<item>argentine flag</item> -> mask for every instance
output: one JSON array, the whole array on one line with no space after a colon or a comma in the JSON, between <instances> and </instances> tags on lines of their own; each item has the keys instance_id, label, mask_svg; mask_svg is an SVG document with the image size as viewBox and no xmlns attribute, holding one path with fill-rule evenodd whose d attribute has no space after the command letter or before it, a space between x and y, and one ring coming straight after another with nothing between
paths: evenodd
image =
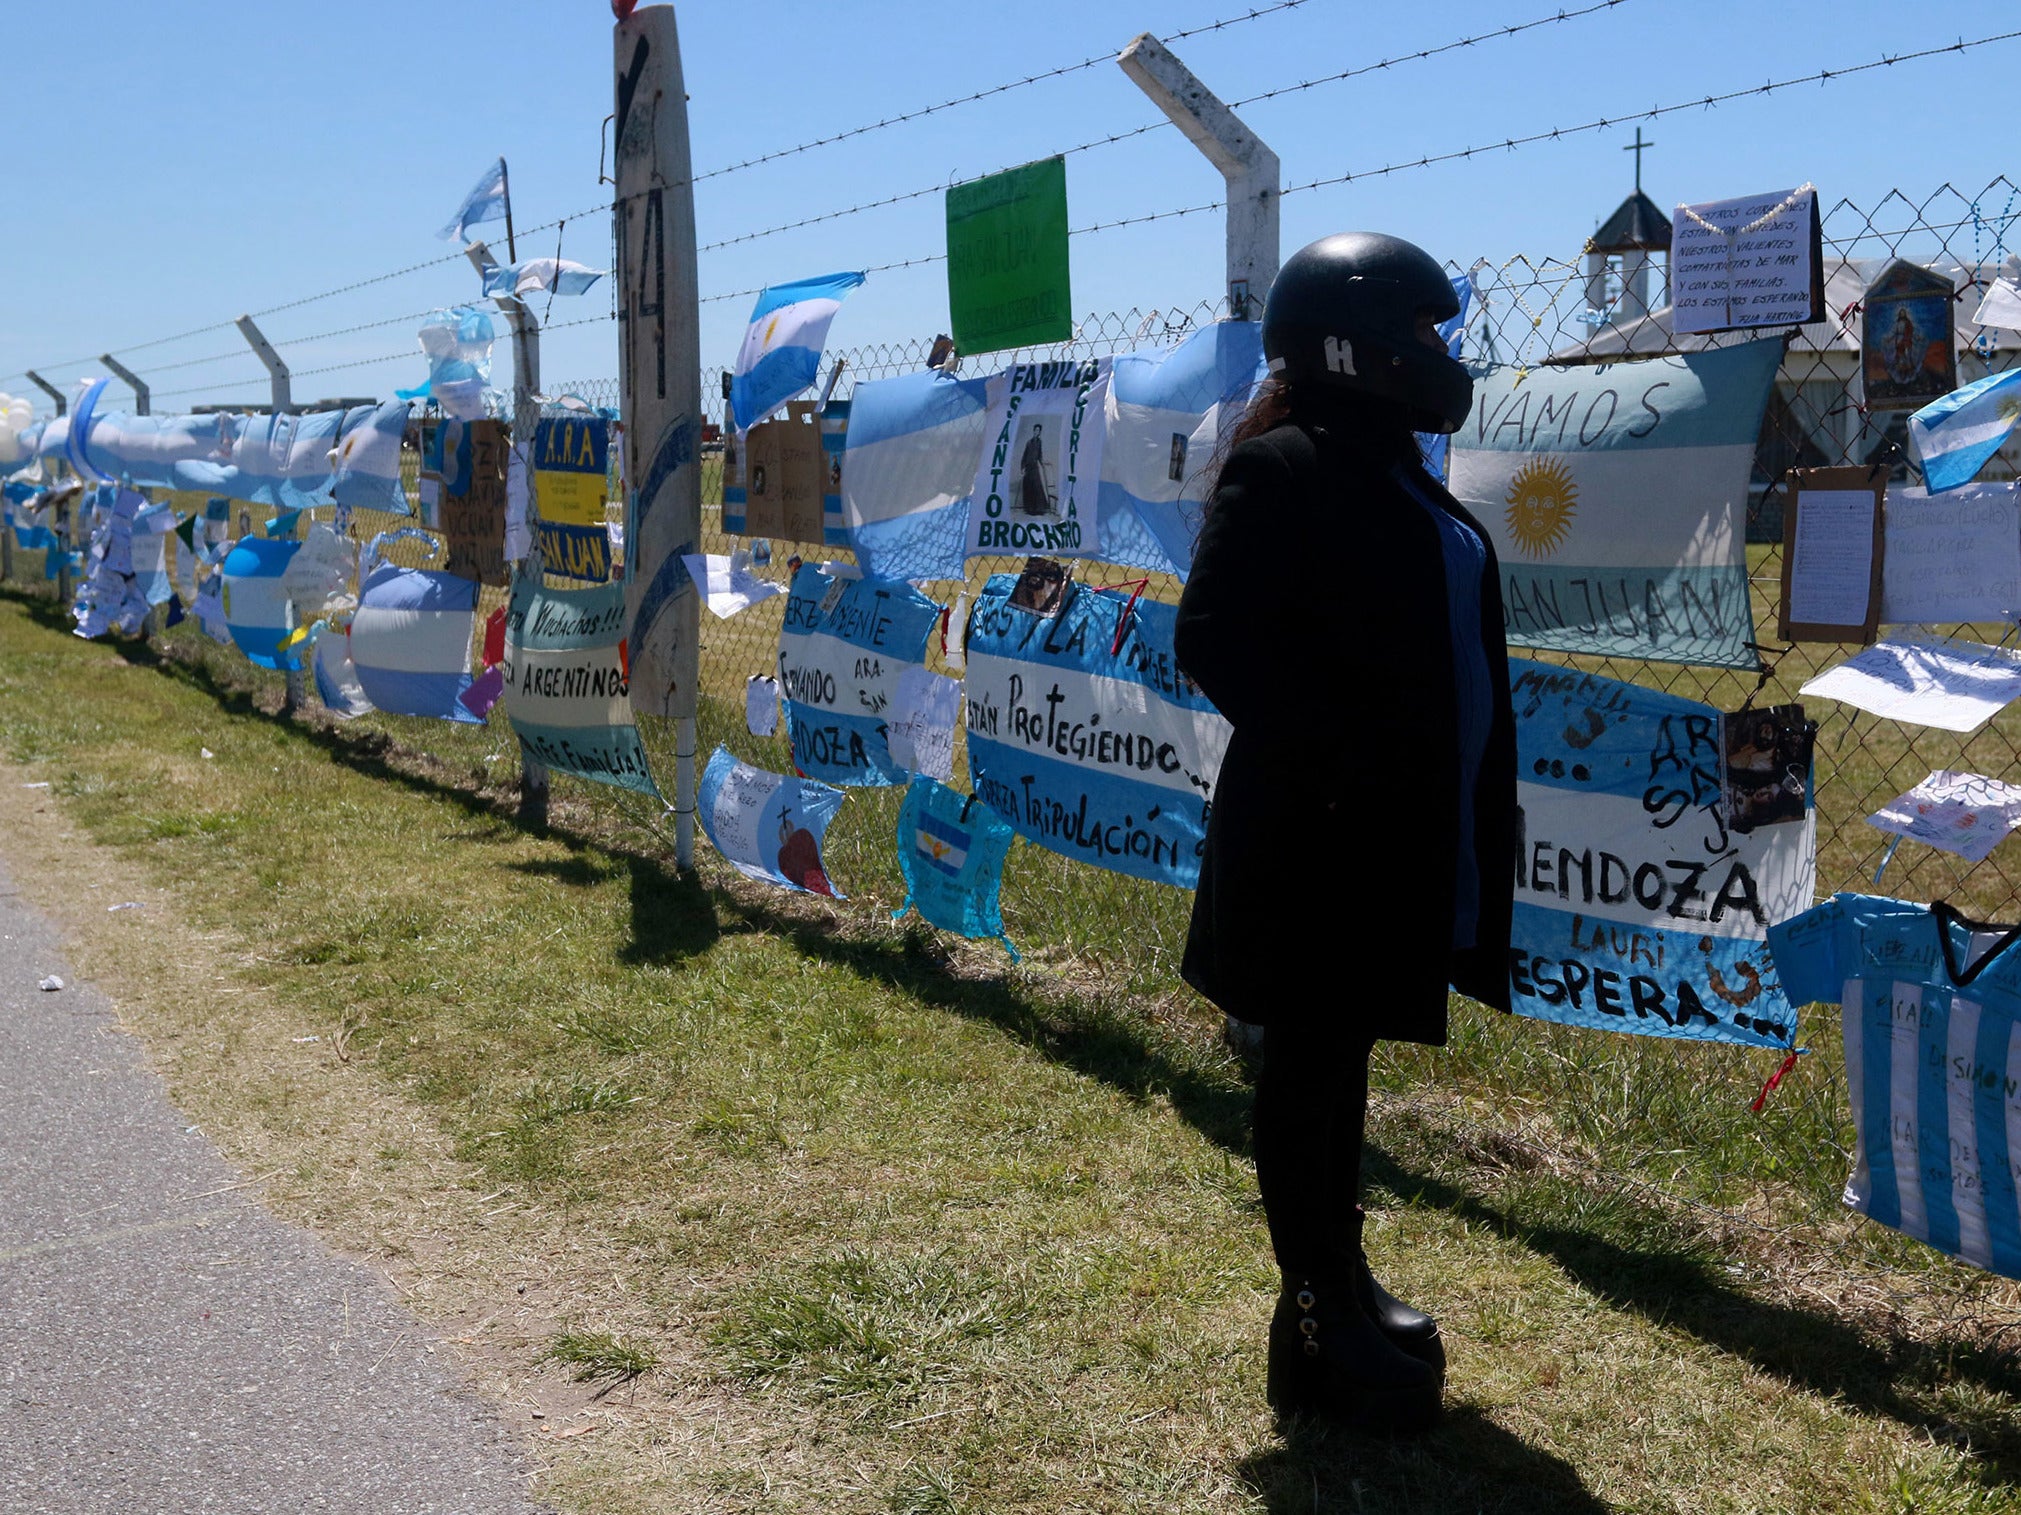
<instances>
[{"instance_id":1,"label":"argentine flag","mask_svg":"<svg viewBox=\"0 0 2021 1515\"><path fill-rule=\"evenodd\" d=\"M733 375L730 400L733 424L740 432L748 429L813 384L829 327L845 295L866 281L863 272L845 272L768 287L759 294Z\"/></svg>"},{"instance_id":2,"label":"argentine flag","mask_svg":"<svg viewBox=\"0 0 2021 1515\"><path fill-rule=\"evenodd\" d=\"M459 700L471 684L470 650L479 584L444 572L386 564L373 569L364 580L350 630L349 651L357 682L370 705L387 713L469 723L479 720Z\"/></svg>"},{"instance_id":3,"label":"argentine flag","mask_svg":"<svg viewBox=\"0 0 2021 1515\"><path fill-rule=\"evenodd\" d=\"M445 240L455 238L467 242L469 228L486 221L506 218L507 181L505 161L501 155L485 173L469 193L450 222L438 232L438 238Z\"/></svg>"},{"instance_id":4,"label":"argentine flag","mask_svg":"<svg viewBox=\"0 0 2021 1515\"><path fill-rule=\"evenodd\" d=\"M486 296L523 296L532 292L549 291L557 295L574 296L587 292L608 270L594 270L576 261L553 258L536 258L509 264L494 264L483 271L483 291Z\"/></svg>"},{"instance_id":5,"label":"argentine flag","mask_svg":"<svg viewBox=\"0 0 2021 1515\"><path fill-rule=\"evenodd\" d=\"M1968 484L2008 438L2021 414L2021 367L1978 380L1913 413L1908 427L1924 472L1927 493L1933 495Z\"/></svg>"}]
</instances>

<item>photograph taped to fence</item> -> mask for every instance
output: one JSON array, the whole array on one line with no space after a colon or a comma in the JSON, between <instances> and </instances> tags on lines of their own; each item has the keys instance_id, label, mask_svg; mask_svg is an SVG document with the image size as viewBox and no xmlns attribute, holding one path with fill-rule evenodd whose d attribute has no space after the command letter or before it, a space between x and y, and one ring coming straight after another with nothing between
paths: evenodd
<instances>
[{"instance_id":1,"label":"photograph taped to fence","mask_svg":"<svg viewBox=\"0 0 2021 1515\"><path fill-rule=\"evenodd\" d=\"M1802 795L1802 822L1733 831L1727 814L1727 744L1721 714L1711 707L1640 686L1520 659L1510 663L1517 729L1520 822L1512 945L1512 1001L1518 1014L1566 1024L1655 1036L1788 1048L1795 1039L1795 1010L1779 985L1766 945L1769 926L1807 909L1815 895L1816 829L1809 793Z\"/></svg>"}]
</instances>

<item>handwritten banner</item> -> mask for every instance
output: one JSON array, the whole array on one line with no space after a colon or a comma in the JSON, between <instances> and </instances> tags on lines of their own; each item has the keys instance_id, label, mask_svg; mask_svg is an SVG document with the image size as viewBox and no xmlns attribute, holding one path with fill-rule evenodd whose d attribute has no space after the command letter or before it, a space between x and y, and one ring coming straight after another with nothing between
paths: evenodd
<instances>
[{"instance_id":1,"label":"handwritten banner","mask_svg":"<svg viewBox=\"0 0 2021 1515\"><path fill-rule=\"evenodd\" d=\"M658 792L637 733L630 702L624 642L626 620L622 584L558 591L521 577L513 586L506 622L504 697L512 727L531 753L550 768L651 795Z\"/></svg>"},{"instance_id":2,"label":"handwritten banner","mask_svg":"<svg viewBox=\"0 0 2021 1515\"><path fill-rule=\"evenodd\" d=\"M1556 666L1513 660L1510 673L1517 726L1520 823L1512 946L1512 992L1515 1011L1541 1020L1641 1034L1786 1048L1793 1044L1796 1014L1775 973L1766 944L1768 928L1810 907L1815 891L1816 831L1807 794L1801 820L1758 825L1744 835L1729 828L1723 717L1708 706L1650 689Z\"/></svg>"},{"instance_id":3,"label":"handwritten banner","mask_svg":"<svg viewBox=\"0 0 2021 1515\"><path fill-rule=\"evenodd\" d=\"M967 630L967 733L972 786L976 794L1030 841L1093 866L1191 889L1197 883L1208 805L1232 727L1180 670L1172 650L1176 608L1106 590L1076 588L1055 616L1037 616L1010 603L1018 576L994 575L978 599Z\"/></svg>"},{"instance_id":4,"label":"handwritten banner","mask_svg":"<svg viewBox=\"0 0 2021 1515\"><path fill-rule=\"evenodd\" d=\"M902 674L923 662L928 636L940 618L940 606L909 585L881 580L832 578L813 565L803 565L795 575L785 611L779 650L779 670L795 765L806 776L837 784L888 785L907 783L909 772L892 754L888 731Z\"/></svg>"},{"instance_id":5,"label":"handwritten banner","mask_svg":"<svg viewBox=\"0 0 2021 1515\"><path fill-rule=\"evenodd\" d=\"M1585 654L1751 668L1757 665L1743 525L1754 446L1782 351L1780 339L1627 364L1527 370L1498 364L1478 373L1473 411L1450 445L1450 488L1490 532L1501 566L1507 638L1511 645Z\"/></svg>"}]
</instances>

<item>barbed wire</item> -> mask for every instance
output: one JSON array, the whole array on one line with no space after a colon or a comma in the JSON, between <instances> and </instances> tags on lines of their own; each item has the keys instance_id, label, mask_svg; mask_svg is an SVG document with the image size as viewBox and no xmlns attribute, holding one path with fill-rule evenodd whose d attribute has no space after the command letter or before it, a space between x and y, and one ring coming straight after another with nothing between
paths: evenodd
<instances>
[{"instance_id":1,"label":"barbed wire","mask_svg":"<svg viewBox=\"0 0 2021 1515\"><path fill-rule=\"evenodd\" d=\"M1626 0L1596 0L1580 9L1563 10L1522 23L1507 25L1446 43L1351 68L1338 73L1283 86L1231 102L1231 110L1332 84L1407 63L1421 61L1488 41L1512 37L1537 28L1567 22L1621 5ZM697 254L715 251L945 192L949 185L945 181L698 246ZM1161 119L1089 139L1046 156L1067 157L1133 139L1172 126L1170 119Z\"/></svg>"},{"instance_id":2,"label":"barbed wire","mask_svg":"<svg viewBox=\"0 0 2021 1515\"><path fill-rule=\"evenodd\" d=\"M692 182L698 183L852 139L856 137L930 116L960 106L974 103L1041 82L1063 77L1114 61L1116 52L1108 51L937 104L913 110L695 175ZM1303 5L1308 0L1281 0L1275 4L1255 8L1242 15L1218 20L1164 35L1157 40L1166 44L1251 21ZM1607 0L1610 5L1621 0Z\"/></svg>"},{"instance_id":3,"label":"barbed wire","mask_svg":"<svg viewBox=\"0 0 2021 1515\"><path fill-rule=\"evenodd\" d=\"M1708 108L1731 101L1769 94L1806 83L1828 84L1836 80L1901 63L1946 54L1958 54L2021 37L2020 30L1889 56L1863 63L1684 101L1602 118L1572 126L1556 128L1389 165L1382 168L1321 178L1284 188L1284 195L1403 172L1600 130L1619 124L1652 120L1686 110Z\"/></svg>"}]
</instances>

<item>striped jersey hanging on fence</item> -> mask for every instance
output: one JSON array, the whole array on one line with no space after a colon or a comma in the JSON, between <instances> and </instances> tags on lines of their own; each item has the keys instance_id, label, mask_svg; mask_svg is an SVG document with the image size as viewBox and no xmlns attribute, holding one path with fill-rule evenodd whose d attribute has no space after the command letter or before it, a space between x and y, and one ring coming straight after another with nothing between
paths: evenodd
<instances>
[{"instance_id":1,"label":"striped jersey hanging on fence","mask_svg":"<svg viewBox=\"0 0 2021 1515\"><path fill-rule=\"evenodd\" d=\"M1841 1003L1848 1089L1856 1133L1856 1166L1844 1192L1845 1203L1871 1218L1981 1268L2021 1279L2021 1198L2017 1198L2017 1171L2021 1171L2021 950L2021 928L1971 923L1948 907L1842 893L1770 931L1769 941L1781 980L1793 1000Z\"/></svg>"}]
</instances>

